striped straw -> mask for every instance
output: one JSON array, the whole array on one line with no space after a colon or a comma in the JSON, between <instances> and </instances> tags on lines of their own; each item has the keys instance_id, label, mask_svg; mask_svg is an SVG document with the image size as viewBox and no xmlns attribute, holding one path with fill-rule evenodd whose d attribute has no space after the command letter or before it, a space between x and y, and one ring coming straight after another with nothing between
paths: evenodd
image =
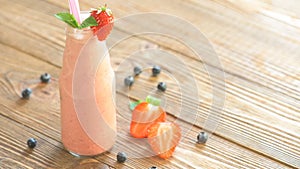
<instances>
[{"instance_id":1,"label":"striped straw","mask_svg":"<svg viewBox=\"0 0 300 169\"><path fill-rule=\"evenodd\" d=\"M69 3L70 13L74 15L74 16L80 25L81 22L80 13L79 3L78 0L69 0Z\"/></svg>"}]
</instances>

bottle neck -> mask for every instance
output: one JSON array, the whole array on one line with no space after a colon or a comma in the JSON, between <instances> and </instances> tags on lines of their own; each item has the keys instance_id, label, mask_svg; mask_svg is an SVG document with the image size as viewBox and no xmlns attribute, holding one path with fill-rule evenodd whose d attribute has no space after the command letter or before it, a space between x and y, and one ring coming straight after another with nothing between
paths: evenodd
<instances>
[{"instance_id":1,"label":"bottle neck","mask_svg":"<svg viewBox=\"0 0 300 169\"><path fill-rule=\"evenodd\" d=\"M84 63L95 62L97 63L99 59L102 60L107 54L108 56L108 50L106 46L106 41L99 41L97 37L93 33L92 29L87 29L81 30L68 27L66 30L66 44L64 53L63 64L68 67L74 67L77 61L84 62Z\"/></svg>"},{"instance_id":2,"label":"bottle neck","mask_svg":"<svg viewBox=\"0 0 300 169\"><path fill-rule=\"evenodd\" d=\"M67 39L70 38L73 40L80 41L85 41L91 38L92 38L96 37L93 34L93 33L92 29L80 29L69 27L67 27L66 30L66 35Z\"/></svg>"}]
</instances>

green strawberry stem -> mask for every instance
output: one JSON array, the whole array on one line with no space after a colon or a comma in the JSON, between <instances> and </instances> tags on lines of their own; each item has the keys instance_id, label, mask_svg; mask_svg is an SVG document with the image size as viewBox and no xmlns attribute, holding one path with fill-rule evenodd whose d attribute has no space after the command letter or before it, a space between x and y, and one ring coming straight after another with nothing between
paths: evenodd
<instances>
[{"instance_id":1,"label":"green strawberry stem","mask_svg":"<svg viewBox=\"0 0 300 169\"><path fill-rule=\"evenodd\" d=\"M161 103L161 99L156 98L150 95L149 94L146 98L145 102L146 100L146 102L155 106L159 106ZM139 101L131 102L130 101L129 106L130 110L134 110L137 105L143 102L143 100L137 100Z\"/></svg>"},{"instance_id":2,"label":"green strawberry stem","mask_svg":"<svg viewBox=\"0 0 300 169\"><path fill-rule=\"evenodd\" d=\"M137 105L143 102L142 100L139 100L135 102L130 102L129 105L130 110L134 110Z\"/></svg>"},{"instance_id":3,"label":"green strawberry stem","mask_svg":"<svg viewBox=\"0 0 300 169\"><path fill-rule=\"evenodd\" d=\"M161 103L161 99L156 98L150 95L149 94L146 98L146 102L147 102L155 106L159 106Z\"/></svg>"}]
</instances>

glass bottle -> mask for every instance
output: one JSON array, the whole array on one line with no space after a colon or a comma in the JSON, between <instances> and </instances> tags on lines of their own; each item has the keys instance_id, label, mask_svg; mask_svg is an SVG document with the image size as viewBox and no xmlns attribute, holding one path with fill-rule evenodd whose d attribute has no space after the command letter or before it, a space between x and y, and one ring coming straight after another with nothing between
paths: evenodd
<instances>
[{"instance_id":1,"label":"glass bottle","mask_svg":"<svg viewBox=\"0 0 300 169\"><path fill-rule=\"evenodd\" d=\"M68 27L66 33L66 43L63 58L63 63L59 81L61 108L61 129L62 143L69 152L77 156L92 156L97 155L109 150L114 144L116 137L116 111L114 102L115 94L115 76L110 61L110 56L105 41L99 41L90 29L81 30Z\"/></svg>"}]
</instances>

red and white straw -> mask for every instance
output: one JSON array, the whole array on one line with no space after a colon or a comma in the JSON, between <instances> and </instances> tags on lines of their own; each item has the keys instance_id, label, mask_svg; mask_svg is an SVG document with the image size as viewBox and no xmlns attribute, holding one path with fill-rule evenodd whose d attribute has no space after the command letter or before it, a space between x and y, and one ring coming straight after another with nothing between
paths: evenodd
<instances>
[{"instance_id":1,"label":"red and white straw","mask_svg":"<svg viewBox=\"0 0 300 169\"><path fill-rule=\"evenodd\" d=\"M78 0L69 0L69 3L70 13L74 15L74 16L80 25L81 22L80 13L79 3Z\"/></svg>"}]
</instances>

